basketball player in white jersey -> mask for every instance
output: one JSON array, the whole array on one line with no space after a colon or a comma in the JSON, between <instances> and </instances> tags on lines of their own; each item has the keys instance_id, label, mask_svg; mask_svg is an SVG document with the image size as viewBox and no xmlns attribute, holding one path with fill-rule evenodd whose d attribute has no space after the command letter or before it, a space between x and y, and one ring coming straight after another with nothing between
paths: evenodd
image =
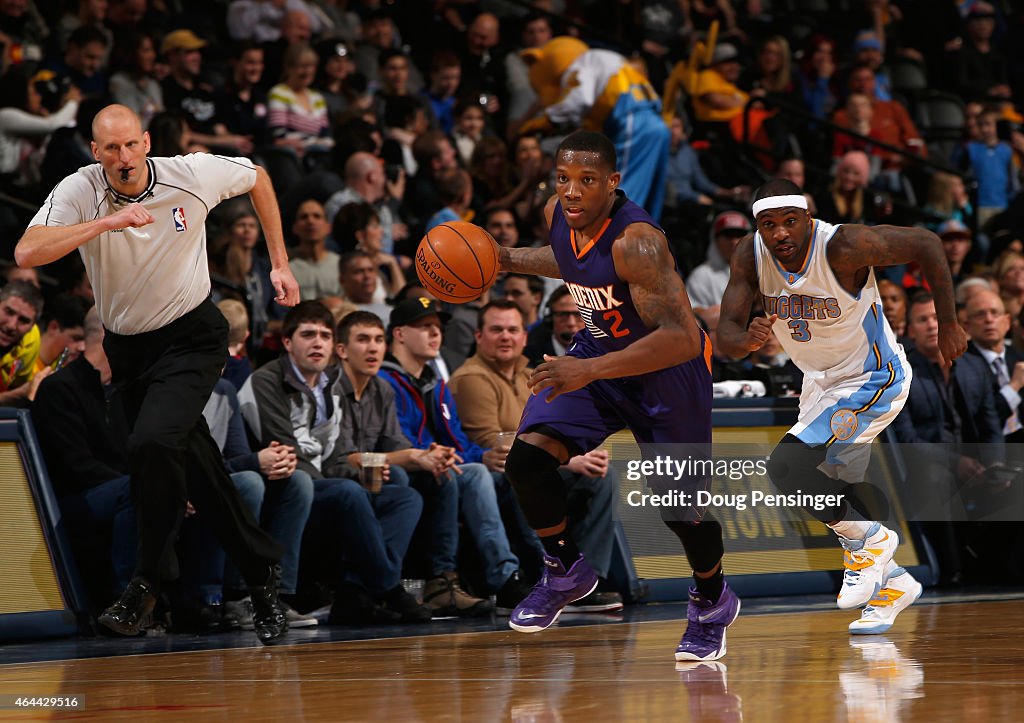
<instances>
[{"instance_id":1,"label":"basketball player in white jersey","mask_svg":"<svg viewBox=\"0 0 1024 723\"><path fill-rule=\"evenodd\" d=\"M738 359L761 347L773 331L804 376L798 421L772 453L768 468L774 484L786 492L841 493L847 495L839 507L817 514L838 536L844 550L844 577L837 603L843 610L866 606L860 618L849 625L851 634L873 634L888 631L897 615L921 595L921 585L892 559L899 541L896 532L868 519L855 483L862 482L869 461L871 441L901 412L909 392L912 370L883 313L872 267L918 262L934 294L939 323L939 348L945 365L966 351L967 337L956 318L951 275L938 237L925 229L888 226L832 225L811 217L801 190L789 181L777 179L760 186L753 199L756 232L740 241L732 258L730 280L723 298L718 336L719 352ZM748 323L753 302L760 293L766 314Z\"/></svg>"},{"instance_id":2,"label":"basketball player in white jersey","mask_svg":"<svg viewBox=\"0 0 1024 723\"><path fill-rule=\"evenodd\" d=\"M208 520L250 587L257 636L264 645L283 641L288 627L277 593L279 545L259 527L227 475L220 452L201 416L227 356L227 321L210 299L211 283L207 267L205 219L211 208L227 198L248 192L262 224L272 264L271 278L280 304L291 307L298 302L298 286L288 266L278 206L269 175L246 158L231 158L202 153L168 158L147 158L151 141L134 112L122 105L108 105L95 116L91 148L97 164L86 166L62 180L51 192L14 250L18 265L34 267L50 263L77 249L82 256L95 296L118 402L122 404L133 428L127 443L133 502L137 512L139 539L135 575L121 597L100 616L99 623L120 634L136 636L152 614L162 580L177 577L173 545L189 501Z\"/></svg>"}]
</instances>

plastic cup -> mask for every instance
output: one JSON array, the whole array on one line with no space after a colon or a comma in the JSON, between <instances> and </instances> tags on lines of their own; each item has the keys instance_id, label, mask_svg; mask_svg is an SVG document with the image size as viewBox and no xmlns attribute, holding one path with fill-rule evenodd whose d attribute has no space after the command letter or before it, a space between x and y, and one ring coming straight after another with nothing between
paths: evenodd
<instances>
[{"instance_id":1,"label":"plastic cup","mask_svg":"<svg viewBox=\"0 0 1024 723\"><path fill-rule=\"evenodd\" d=\"M361 468L360 471L360 483L370 492L375 494L381 491L383 484L383 471L386 464L386 454L380 453L365 452L360 455Z\"/></svg>"}]
</instances>

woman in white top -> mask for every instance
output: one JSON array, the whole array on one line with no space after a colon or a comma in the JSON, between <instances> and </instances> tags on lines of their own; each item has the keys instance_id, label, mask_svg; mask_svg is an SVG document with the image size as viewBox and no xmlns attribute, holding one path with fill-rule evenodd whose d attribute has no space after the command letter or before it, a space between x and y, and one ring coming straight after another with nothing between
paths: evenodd
<instances>
[{"instance_id":1,"label":"woman in white top","mask_svg":"<svg viewBox=\"0 0 1024 723\"><path fill-rule=\"evenodd\" d=\"M59 128L74 126L81 95L76 87L70 86L65 93L59 110L51 114L43 106L42 98L35 85L35 78L30 78L23 68L13 67L0 80L0 98L5 107L0 108L0 176L5 176L13 185L24 187L38 183L40 179L39 168L44 155L46 142L50 134Z\"/></svg>"},{"instance_id":2,"label":"woman in white top","mask_svg":"<svg viewBox=\"0 0 1024 723\"><path fill-rule=\"evenodd\" d=\"M154 75L157 54L155 40L150 33L140 32L133 37L129 44L120 44L114 48L112 63L115 72L110 80L110 91L114 101L130 108L139 116L143 129L147 129L153 116L165 109L161 87Z\"/></svg>"}]
</instances>

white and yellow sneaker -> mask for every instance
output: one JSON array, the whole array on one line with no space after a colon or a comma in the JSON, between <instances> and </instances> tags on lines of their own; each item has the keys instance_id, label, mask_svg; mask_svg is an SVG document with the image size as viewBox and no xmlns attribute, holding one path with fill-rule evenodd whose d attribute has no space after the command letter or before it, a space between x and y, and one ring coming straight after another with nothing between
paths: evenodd
<instances>
[{"instance_id":1,"label":"white and yellow sneaker","mask_svg":"<svg viewBox=\"0 0 1024 723\"><path fill-rule=\"evenodd\" d=\"M885 580L882 587L872 598L864 609L860 618L851 622L849 628L850 634L869 635L884 633L891 628L896 616L919 598L923 590L922 585L907 571L890 560L886 569Z\"/></svg>"},{"instance_id":2,"label":"white and yellow sneaker","mask_svg":"<svg viewBox=\"0 0 1024 723\"><path fill-rule=\"evenodd\" d=\"M867 604L882 587L886 565L891 561L899 541L897 534L876 521L870 527L864 539L852 540L839 535L839 540L844 549L844 579L836 602L840 609L848 609L857 608Z\"/></svg>"}]
</instances>

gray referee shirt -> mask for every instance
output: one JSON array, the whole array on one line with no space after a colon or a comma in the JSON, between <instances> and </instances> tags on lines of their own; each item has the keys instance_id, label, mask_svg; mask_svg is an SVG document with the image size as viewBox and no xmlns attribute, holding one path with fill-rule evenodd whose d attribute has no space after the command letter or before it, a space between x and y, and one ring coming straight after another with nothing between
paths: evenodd
<instances>
[{"instance_id":1,"label":"gray referee shirt","mask_svg":"<svg viewBox=\"0 0 1024 723\"><path fill-rule=\"evenodd\" d=\"M95 296L98 314L104 326L113 333L131 335L162 328L195 308L210 294L211 286L207 262L205 221L209 211L221 201L250 191L256 183L256 172L251 160L198 153L183 156L148 158L149 182L145 192L134 198L121 195L110 187L100 163L84 167L58 183L29 225L70 226L110 215L133 202L140 202L156 221L143 227L105 232L79 247Z\"/></svg>"}]
</instances>

